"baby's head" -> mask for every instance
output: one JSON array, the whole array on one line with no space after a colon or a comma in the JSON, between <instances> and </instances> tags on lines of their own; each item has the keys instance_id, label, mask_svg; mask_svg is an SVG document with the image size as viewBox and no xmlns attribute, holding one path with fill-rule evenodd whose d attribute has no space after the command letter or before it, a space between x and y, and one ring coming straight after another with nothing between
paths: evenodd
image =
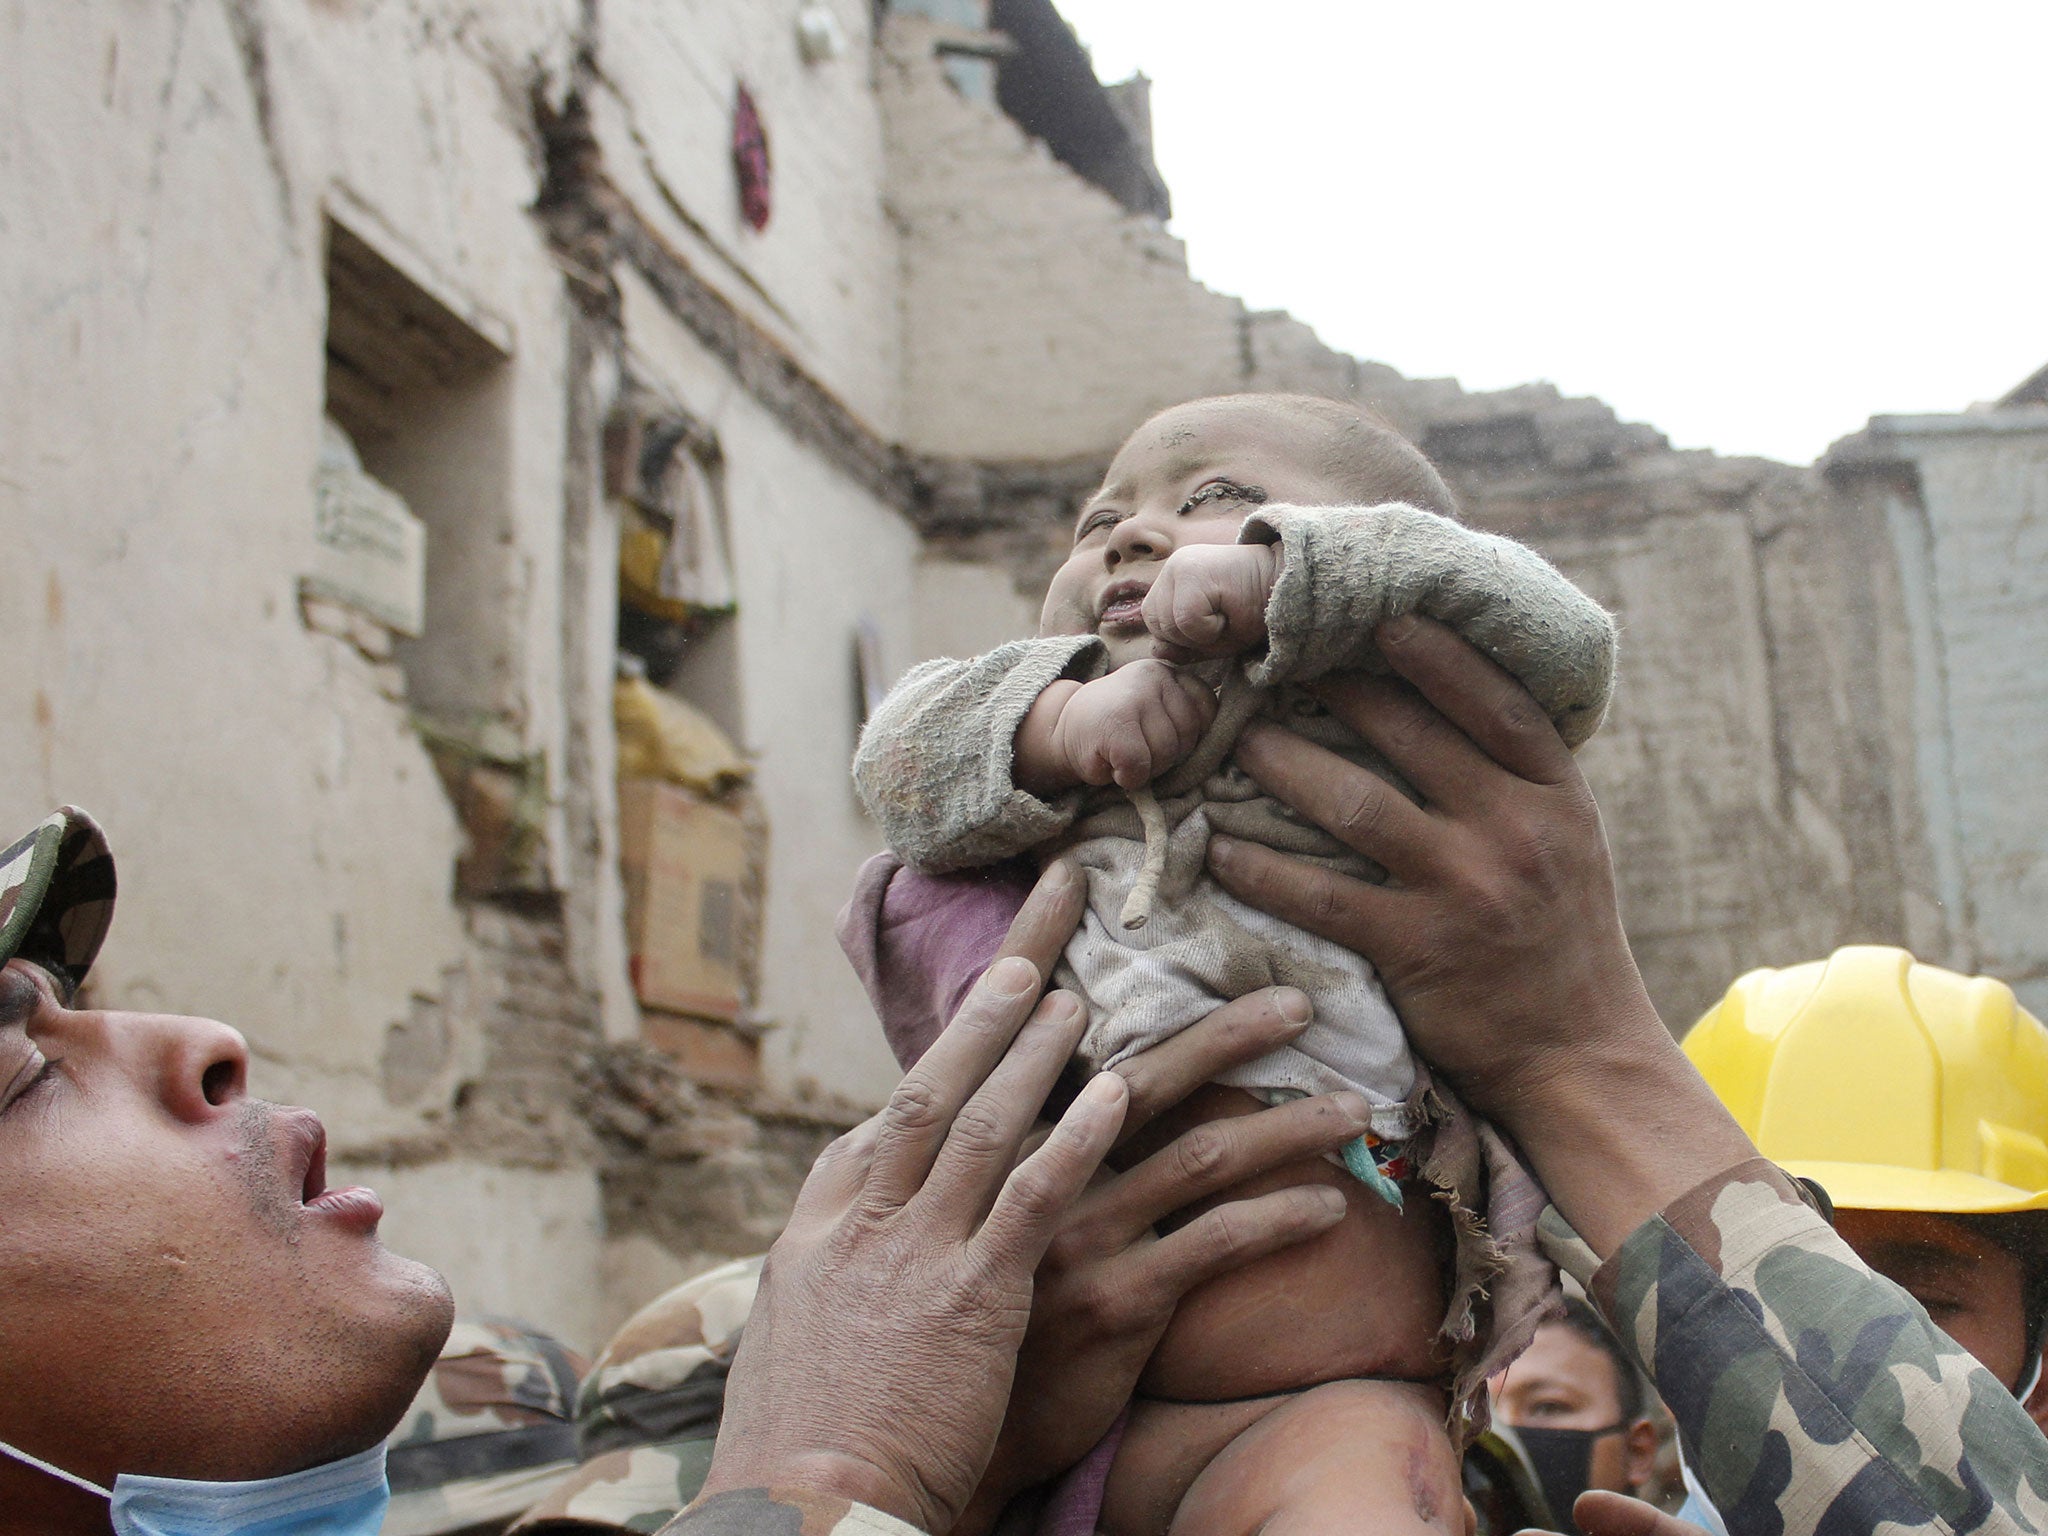
<instances>
[{"instance_id":1,"label":"baby's head","mask_svg":"<svg viewBox=\"0 0 2048 1536\"><path fill-rule=\"evenodd\" d=\"M1081 508L1071 553L1051 582L1041 617L1041 635L1098 633L1108 645L1112 666L1152 653L1140 610L1143 598L1166 556L1185 544L1233 544L1245 518L1260 504L1363 505L1400 502L1453 516L1452 495L1429 461L1400 435L1351 405L1307 395L1244 394L1198 400L1165 410L1142 425L1120 448L1099 491Z\"/></svg>"}]
</instances>

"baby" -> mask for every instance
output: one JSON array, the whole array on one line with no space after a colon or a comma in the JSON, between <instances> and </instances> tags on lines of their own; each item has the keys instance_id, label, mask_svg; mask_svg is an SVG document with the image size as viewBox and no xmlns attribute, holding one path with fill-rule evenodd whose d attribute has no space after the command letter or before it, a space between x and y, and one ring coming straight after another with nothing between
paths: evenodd
<instances>
[{"instance_id":1,"label":"baby","mask_svg":"<svg viewBox=\"0 0 2048 1536\"><path fill-rule=\"evenodd\" d=\"M1188 1101L1150 1145L1193 1124L1311 1093L1352 1090L1371 1105L1371 1128L1334 1163L1280 1169L1223 1199L1315 1178L1345 1192L1348 1216L1328 1234L1200 1287L1184 1301L1141 1378L1095 1521L1108 1536L1392 1529L1464 1531L1455 1448L1475 1427L1482 1381L1527 1340L1552 1286L1525 1237L1539 1198L1509 1148L1428 1078L1369 963L1235 900L1204 872L1210 833L1222 830L1375 882L1387 874L1262 792L1229 756L1250 721L1271 718L1399 785L1390 768L1303 686L1344 669L1386 670L1370 638L1379 622L1412 611L1446 622L1525 684L1574 748L1599 725L1611 686L1615 631L1607 614L1531 550L1456 523L1449 490L1419 451L1351 406L1303 396L1235 396L1193 402L1153 417L1123 445L1077 523L1072 551L1050 583L1037 638L912 670L865 730L854 766L857 787L897 857L871 861L841 931L903 1058L913 1055L990 958L1024 883L1007 861L1068 856L1086 872L1088 908L1055 978L1089 1006L1083 1064L1108 1069L1241 995L1280 984L1309 994L1315 1021L1293 1043L1232 1072ZM995 877L941 877L995 866Z\"/></svg>"}]
</instances>

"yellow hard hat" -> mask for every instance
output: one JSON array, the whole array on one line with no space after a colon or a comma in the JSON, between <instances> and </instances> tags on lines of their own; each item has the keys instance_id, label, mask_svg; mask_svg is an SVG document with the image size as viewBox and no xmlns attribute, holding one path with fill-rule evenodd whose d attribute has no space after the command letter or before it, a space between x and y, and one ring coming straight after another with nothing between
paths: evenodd
<instances>
[{"instance_id":1,"label":"yellow hard hat","mask_svg":"<svg viewBox=\"0 0 2048 1536\"><path fill-rule=\"evenodd\" d=\"M1903 949L1852 945L1821 961L1743 975L1685 1037L1682 1048L1764 1155L1796 1176L1816 1179L1839 1207L1960 1214L2048 1209L2048 1029L2020 1006L2007 984L1919 963Z\"/></svg>"}]
</instances>

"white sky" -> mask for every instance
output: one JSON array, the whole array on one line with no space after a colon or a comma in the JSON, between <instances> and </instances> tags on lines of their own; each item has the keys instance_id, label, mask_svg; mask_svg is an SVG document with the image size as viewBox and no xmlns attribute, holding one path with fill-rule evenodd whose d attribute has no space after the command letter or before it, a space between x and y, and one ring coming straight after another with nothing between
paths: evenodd
<instances>
[{"instance_id":1,"label":"white sky","mask_svg":"<svg viewBox=\"0 0 2048 1536\"><path fill-rule=\"evenodd\" d=\"M1875 413L1955 410L2000 395L2048 360L2048 7L2039 0L1726 2L1561 0L1056 0L1109 80L1141 68L1153 78L1156 146L1196 277L1257 307L1290 309L1335 346L1419 377L1452 375L1474 390L1545 379L1663 429L1676 444L1806 462Z\"/></svg>"}]
</instances>

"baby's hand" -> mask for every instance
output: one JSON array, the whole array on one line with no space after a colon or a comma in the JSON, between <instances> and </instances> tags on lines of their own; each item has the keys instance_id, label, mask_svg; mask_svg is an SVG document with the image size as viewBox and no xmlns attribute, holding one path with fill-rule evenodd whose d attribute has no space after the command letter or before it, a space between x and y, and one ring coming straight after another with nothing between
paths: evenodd
<instances>
[{"instance_id":1,"label":"baby's hand","mask_svg":"<svg viewBox=\"0 0 2048 1536\"><path fill-rule=\"evenodd\" d=\"M1189 756L1216 712L1216 696L1199 679L1156 660L1142 658L1088 684L1056 684L1042 695L1018 731L1015 764L1016 783L1028 792L1044 794L1080 784L1105 785L1112 782L1127 790L1144 785Z\"/></svg>"},{"instance_id":2,"label":"baby's hand","mask_svg":"<svg viewBox=\"0 0 2048 1536\"><path fill-rule=\"evenodd\" d=\"M1143 618L1155 641L1154 654L1162 660L1177 662L1237 654L1266 639L1265 610L1280 568L1279 547L1269 544L1190 545L1172 551L1143 600Z\"/></svg>"}]
</instances>

